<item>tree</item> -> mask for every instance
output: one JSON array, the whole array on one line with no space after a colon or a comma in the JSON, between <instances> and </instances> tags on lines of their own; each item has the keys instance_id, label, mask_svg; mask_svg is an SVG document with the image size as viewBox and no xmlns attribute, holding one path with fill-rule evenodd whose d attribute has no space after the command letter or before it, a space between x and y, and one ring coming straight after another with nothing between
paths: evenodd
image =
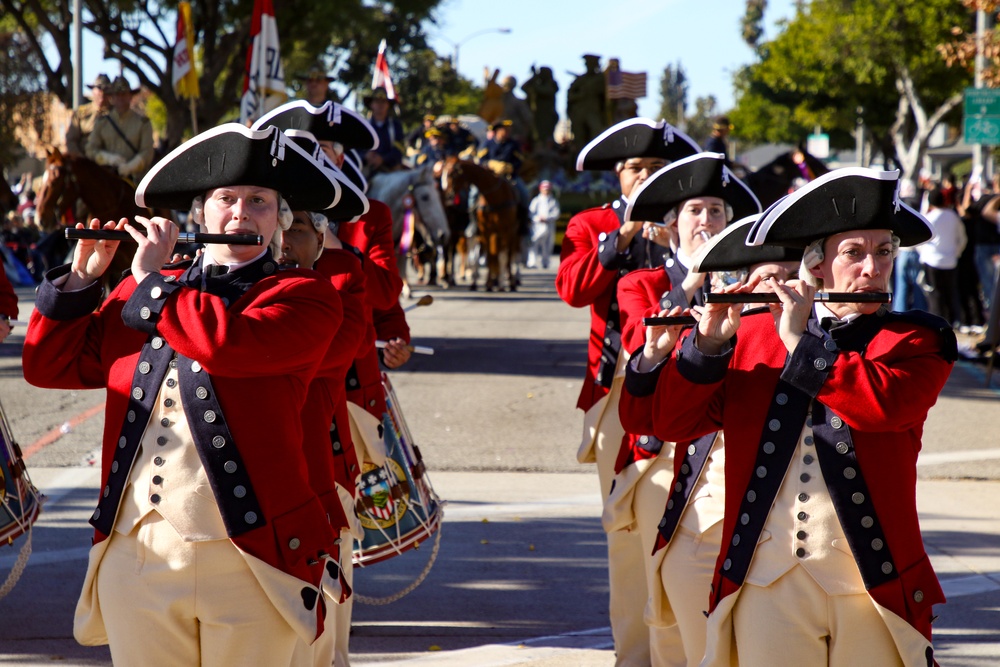
<instances>
[{"instance_id":1,"label":"tree","mask_svg":"<svg viewBox=\"0 0 1000 667\"><path fill-rule=\"evenodd\" d=\"M693 112L686 120L687 134L703 145L711 133L714 117L719 113L717 109L717 99L710 95L706 97L699 97L695 99Z\"/></svg>"},{"instance_id":2,"label":"tree","mask_svg":"<svg viewBox=\"0 0 1000 667\"><path fill-rule=\"evenodd\" d=\"M419 125L424 114L444 115L476 114L481 97L480 89L453 69L450 58L442 58L431 49L412 49L391 63L394 78L398 74L398 93L402 100L401 117L405 126Z\"/></svg>"},{"instance_id":3,"label":"tree","mask_svg":"<svg viewBox=\"0 0 1000 667\"><path fill-rule=\"evenodd\" d=\"M35 59L30 44L21 32L13 32L0 32L0 94L0 117L8 120L0 124L0 164L9 164L17 158L12 150L17 144L14 132L17 123L11 121L16 118L23 122L42 118L36 107L40 102L36 94L43 89L36 75L38 64ZM42 128L36 124L35 132L41 135Z\"/></svg>"},{"instance_id":4,"label":"tree","mask_svg":"<svg viewBox=\"0 0 1000 667\"><path fill-rule=\"evenodd\" d=\"M937 46L953 41L953 28L969 26L970 13L954 0L817 0L801 6L776 38L758 46L758 59L738 82L737 108L734 114L741 138L753 141L776 140L776 134L789 143L802 140L801 130L819 123L841 142L850 137L861 109L870 144L902 168L904 177L913 177L922 162L932 130L961 102L963 88L969 84L968 72L949 68Z\"/></svg>"},{"instance_id":5,"label":"tree","mask_svg":"<svg viewBox=\"0 0 1000 667\"><path fill-rule=\"evenodd\" d=\"M687 79L682 66L679 62L676 66L667 65L664 69L660 82L661 107L659 113L659 117L680 128L684 128L688 88Z\"/></svg>"},{"instance_id":6,"label":"tree","mask_svg":"<svg viewBox=\"0 0 1000 667\"><path fill-rule=\"evenodd\" d=\"M366 89L380 39L385 38L389 49L396 54L426 47L422 27L441 0L339 0L335 3L318 3L307 0L284 0L276 5L276 19L281 35L282 59L288 83L295 89L294 74L321 58L338 81L337 86L342 95ZM83 0L83 27L105 40L105 57L120 60L123 70L158 97L165 110L164 142L168 148L178 145L189 122L187 101L176 98L171 85L176 0ZM210 127L224 120L235 120L242 83L253 0L192 0L192 16L200 65L198 115L199 127ZM70 44L71 0L0 0L5 17L15 23L38 61L37 77L47 89L68 105L71 101L72 66ZM47 40L54 46L49 53L43 48Z\"/></svg>"}]
</instances>

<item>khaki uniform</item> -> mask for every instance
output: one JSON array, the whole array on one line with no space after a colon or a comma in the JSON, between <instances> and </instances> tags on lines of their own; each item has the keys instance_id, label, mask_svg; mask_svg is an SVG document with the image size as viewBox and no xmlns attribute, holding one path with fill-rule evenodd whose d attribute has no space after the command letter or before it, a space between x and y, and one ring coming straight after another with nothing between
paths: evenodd
<instances>
[{"instance_id":1,"label":"khaki uniform","mask_svg":"<svg viewBox=\"0 0 1000 667\"><path fill-rule=\"evenodd\" d=\"M120 116L116 110L112 110L106 116L99 118L87 140L86 149L86 156L100 164L116 167L121 175L139 180L151 164L153 159L153 148L152 127L148 118L131 110ZM128 140L128 143L112 124L112 120Z\"/></svg>"},{"instance_id":2,"label":"khaki uniform","mask_svg":"<svg viewBox=\"0 0 1000 667\"><path fill-rule=\"evenodd\" d=\"M78 155L84 155L88 139L100 117L108 113L108 109L100 107L93 102L89 102L76 109L72 114L65 138L66 152Z\"/></svg>"}]
</instances>

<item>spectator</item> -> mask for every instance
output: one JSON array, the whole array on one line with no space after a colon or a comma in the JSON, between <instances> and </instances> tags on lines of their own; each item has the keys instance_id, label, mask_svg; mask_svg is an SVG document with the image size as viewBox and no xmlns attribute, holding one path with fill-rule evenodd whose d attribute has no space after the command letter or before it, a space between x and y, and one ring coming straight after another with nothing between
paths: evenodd
<instances>
[{"instance_id":1,"label":"spectator","mask_svg":"<svg viewBox=\"0 0 1000 667\"><path fill-rule=\"evenodd\" d=\"M928 241L918 246L917 251L922 269L925 275L925 289L930 312L943 318L954 326L959 320L959 298L957 280L957 267L959 258L967 242L965 229L961 219L955 211L945 205L943 191L939 188L934 188L927 194L927 209L925 216L933 231L933 237Z\"/></svg>"},{"instance_id":2,"label":"spectator","mask_svg":"<svg viewBox=\"0 0 1000 667\"><path fill-rule=\"evenodd\" d=\"M531 242L527 257L526 267L548 269L554 246L556 223L560 216L560 209L558 200L552 194L551 182L544 180L539 185L539 194L530 202L529 211L531 219Z\"/></svg>"}]
</instances>

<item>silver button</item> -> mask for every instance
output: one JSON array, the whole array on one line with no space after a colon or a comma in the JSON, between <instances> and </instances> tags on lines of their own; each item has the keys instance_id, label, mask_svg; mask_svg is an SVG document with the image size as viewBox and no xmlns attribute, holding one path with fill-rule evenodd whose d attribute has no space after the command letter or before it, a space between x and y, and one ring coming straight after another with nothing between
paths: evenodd
<instances>
[{"instance_id":1,"label":"silver button","mask_svg":"<svg viewBox=\"0 0 1000 667\"><path fill-rule=\"evenodd\" d=\"M214 423L216 420L216 413L211 410L207 410L204 414L204 418L205 422L210 423Z\"/></svg>"},{"instance_id":2,"label":"silver button","mask_svg":"<svg viewBox=\"0 0 1000 667\"><path fill-rule=\"evenodd\" d=\"M686 475L690 473L690 466L686 463L682 464L682 465L680 470L681 474Z\"/></svg>"},{"instance_id":3,"label":"silver button","mask_svg":"<svg viewBox=\"0 0 1000 667\"><path fill-rule=\"evenodd\" d=\"M732 545L734 546L738 546L740 542L740 538L741 539L739 534L734 534L733 538L732 539Z\"/></svg>"},{"instance_id":4,"label":"silver button","mask_svg":"<svg viewBox=\"0 0 1000 667\"><path fill-rule=\"evenodd\" d=\"M743 513L740 518L740 522L743 526L748 525L750 521L750 517L748 513Z\"/></svg>"},{"instance_id":5,"label":"silver button","mask_svg":"<svg viewBox=\"0 0 1000 667\"><path fill-rule=\"evenodd\" d=\"M803 463L807 465L808 465L812 464L814 460L813 456L812 456L808 454L803 457Z\"/></svg>"},{"instance_id":6,"label":"silver button","mask_svg":"<svg viewBox=\"0 0 1000 667\"><path fill-rule=\"evenodd\" d=\"M876 551L881 551L884 546L884 541L878 538L874 538L871 543L872 549Z\"/></svg>"},{"instance_id":7,"label":"silver button","mask_svg":"<svg viewBox=\"0 0 1000 667\"><path fill-rule=\"evenodd\" d=\"M913 599L916 603L920 603L924 600L924 595L922 591L920 590L916 590L913 594Z\"/></svg>"},{"instance_id":8,"label":"silver button","mask_svg":"<svg viewBox=\"0 0 1000 667\"><path fill-rule=\"evenodd\" d=\"M731 569L732 565L731 559L727 558L724 562L723 565L723 569L727 571Z\"/></svg>"},{"instance_id":9,"label":"silver button","mask_svg":"<svg viewBox=\"0 0 1000 667\"><path fill-rule=\"evenodd\" d=\"M161 456L156 456L153 461L155 466L161 466L164 464L164 460Z\"/></svg>"},{"instance_id":10,"label":"silver button","mask_svg":"<svg viewBox=\"0 0 1000 667\"><path fill-rule=\"evenodd\" d=\"M164 406L168 408L173 407L174 403L174 399L168 398L164 400Z\"/></svg>"},{"instance_id":11,"label":"silver button","mask_svg":"<svg viewBox=\"0 0 1000 667\"><path fill-rule=\"evenodd\" d=\"M110 486L106 485L103 490L103 495L104 497L108 497L110 493Z\"/></svg>"},{"instance_id":12,"label":"silver button","mask_svg":"<svg viewBox=\"0 0 1000 667\"><path fill-rule=\"evenodd\" d=\"M222 448L225 444L225 439L222 435L218 435L213 437L212 441L212 445L216 448Z\"/></svg>"},{"instance_id":13,"label":"silver button","mask_svg":"<svg viewBox=\"0 0 1000 667\"><path fill-rule=\"evenodd\" d=\"M121 436L118 442L119 447L121 448L125 448L127 444L127 440L125 436Z\"/></svg>"},{"instance_id":14,"label":"silver button","mask_svg":"<svg viewBox=\"0 0 1000 667\"><path fill-rule=\"evenodd\" d=\"M888 575L889 574L893 571L893 567L891 563L889 562L884 562L881 567L881 569L883 573Z\"/></svg>"},{"instance_id":15,"label":"silver button","mask_svg":"<svg viewBox=\"0 0 1000 667\"><path fill-rule=\"evenodd\" d=\"M835 341L831 339L824 340L824 348L828 351L835 351L837 347Z\"/></svg>"},{"instance_id":16,"label":"silver button","mask_svg":"<svg viewBox=\"0 0 1000 667\"><path fill-rule=\"evenodd\" d=\"M169 378L166 382L167 387L172 388L173 388L177 385L177 381L173 378Z\"/></svg>"},{"instance_id":17,"label":"silver button","mask_svg":"<svg viewBox=\"0 0 1000 667\"><path fill-rule=\"evenodd\" d=\"M138 369L141 374L148 374L151 370L151 366L148 362L144 361L139 364Z\"/></svg>"},{"instance_id":18,"label":"silver button","mask_svg":"<svg viewBox=\"0 0 1000 667\"><path fill-rule=\"evenodd\" d=\"M683 483L679 482L674 485L674 491L678 493L682 492L683 488Z\"/></svg>"},{"instance_id":19,"label":"silver button","mask_svg":"<svg viewBox=\"0 0 1000 667\"><path fill-rule=\"evenodd\" d=\"M694 455L696 452L696 445L692 444L688 446L687 451L688 455Z\"/></svg>"},{"instance_id":20,"label":"silver button","mask_svg":"<svg viewBox=\"0 0 1000 667\"><path fill-rule=\"evenodd\" d=\"M145 320L149 320L152 314L149 308L144 306L140 310L139 314L141 319Z\"/></svg>"},{"instance_id":21,"label":"silver button","mask_svg":"<svg viewBox=\"0 0 1000 667\"><path fill-rule=\"evenodd\" d=\"M861 521L861 525L865 528L871 528L874 524L874 519L870 516L864 516Z\"/></svg>"},{"instance_id":22,"label":"silver button","mask_svg":"<svg viewBox=\"0 0 1000 667\"><path fill-rule=\"evenodd\" d=\"M353 387L357 386L358 383L356 379L354 378L350 378L348 384Z\"/></svg>"},{"instance_id":23,"label":"silver button","mask_svg":"<svg viewBox=\"0 0 1000 667\"><path fill-rule=\"evenodd\" d=\"M164 339L156 335L151 341L151 346L154 350L158 350L162 348L164 344Z\"/></svg>"},{"instance_id":24,"label":"silver button","mask_svg":"<svg viewBox=\"0 0 1000 667\"><path fill-rule=\"evenodd\" d=\"M788 401L788 396L784 393L778 393L775 398L775 402L779 405L786 405Z\"/></svg>"},{"instance_id":25,"label":"silver button","mask_svg":"<svg viewBox=\"0 0 1000 667\"><path fill-rule=\"evenodd\" d=\"M780 429L781 425L780 421L777 419L773 419L768 422L768 428L772 431L777 431Z\"/></svg>"},{"instance_id":26,"label":"silver button","mask_svg":"<svg viewBox=\"0 0 1000 667\"><path fill-rule=\"evenodd\" d=\"M854 479L857 474L855 468L847 467L843 472L844 477L849 480Z\"/></svg>"},{"instance_id":27,"label":"silver button","mask_svg":"<svg viewBox=\"0 0 1000 667\"><path fill-rule=\"evenodd\" d=\"M843 425L842 419L836 416L831 418L830 423L831 426L836 429L840 429Z\"/></svg>"},{"instance_id":28,"label":"silver button","mask_svg":"<svg viewBox=\"0 0 1000 667\"><path fill-rule=\"evenodd\" d=\"M865 502L865 498L864 494L859 492L855 492L852 496L852 501L856 504L861 504Z\"/></svg>"},{"instance_id":29,"label":"silver button","mask_svg":"<svg viewBox=\"0 0 1000 667\"><path fill-rule=\"evenodd\" d=\"M119 469L119 465L118 461L113 461L111 467L111 471L112 473L116 473Z\"/></svg>"},{"instance_id":30,"label":"silver button","mask_svg":"<svg viewBox=\"0 0 1000 667\"><path fill-rule=\"evenodd\" d=\"M672 258L668 258L665 262L666 267L668 268L672 268L675 264L675 260Z\"/></svg>"},{"instance_id":31,"label":"silver button","mask_svg":"<svg viewBox=\"0 0 1000 667\"><path fill-rule=\"evenodd\" d=\"M197 361L193 361L191 364L191 370L196 373L200 372L202 369L201 364Z\"/></svg>"},{"instance_id":32,"label":"silver button","mask_svg":"<svg viewBox=\"0 0 1000 667\"><path fill-rule=\"evenodd\" d=\"M611 311L616 312L618 311L619 307L617 303L611 303L610 308Z\"/></svg>"},{"instance_id":33,"label":"silver button","mask_svg":"<svg viewBox=\"0 0 1000 667\"><path fill-rule=\"evenodd\" d=\"M644 436L640 436L639 441L642 444L647 444L649 440L648 436L642 435Z\"/></svg>"},{"instance_id":34,"label":"silver button","mask_svg":"<svg viewBox=\"0 0 1000 667\"><path fill-rule=\"evenodd\" d=\"M659 528L664 528L667 522L666 517L662 517L658 525Z\"/></svg>"},{"instance_id":35,"label":"silver button","mask_svg":"<svg viewBox=\"0 0 1000 667\"><path fill-rule=\"evenodd\" d=\"M749 490L746 495L747 501L751 503L755 502L757 495L755 491L753 490Z\"/></svg>"},{"instance_id":36,"label":"silver button","mask_svg":"<svg viewBox=\"0 0 1000 667\"><path fill-rule=\"evenodd\" d=\"M249 524L253 524L257 522L257 517L256 513L251 511L246 513L244 518L245 522Z\"/></svg>"},{"instance_id":37,"label":"silver button","mask_svg":"<svg viewBox=\"0 0 1000 667\"><path fill-rule=\"evenodd\" d=\"M606 345L610 345L611 343L612 342L610 337L605 337L604 342Z\"/></svg>"},{"instance_id":38,"label":"silver button","mask_svg":"<svg viewBox=\"0 0 1000 667\"><path fill-rule=\"evenodd\" d=\"M154 286L150 291L151 298L155 299L159 299L162 295L162 290L160 286Z\"/></svg>"},{"instance_id":39,"label":"silver button","mask_svg":"<svg viewBox=\"0 0 1000 667\"><path fill-rule=\"evenodd\" d=\"M128 422L133 423L135 422L136 418L136 414L134 410L129 410L127 414L127 418Z\"/></svg>"},{"instance_id":40,"label":"silver button","mask_svg":"<svg viewBox=\"0 0 1000 667\"><path fill-rule=\"evenodd\" d=\"M836 451L840 454L847 454L849 451L849 445L845 442L838 442L835 447Z\"/></svg>"},{"instance_id":41,"label":"silver button","mask_svg":"<svg viewBox=\"0 0 1000 667\"><path fill-rule=\"evenodd\" d=\"M300 540L297 538L292 538L288 544L289 549L294 550L298 549L300 546Z\"/></svg>"},{"instance_id":42,"label":"silver button","mask_svg":"<svg viewBox=\"0 0 1000 667\"><path fill-rule=\"evenodd\" d=\"M814 367L818 370L822 371L826 369L827 365L826 359L819 358L814 361Z\"/></svg>"},{"instance_id":43,"label":"silver button","mask_svg":"<svg viewBox=\"0 0 1000 667\"><path fill-rule=\"evenodd\" d=\"M207 399L208 395L208 389L202 386L196 387L196 394L197 398L202 399Z\"/></svg>"},{"instance_id":44,"label":"silver button","mask_svg":"<svg viewBox=\"0 0 1000 667\"><path fill-rule=\"evenodd\" d=\"M758 478L763 478L767 475L767 470L765 466L758 466L756 469L756 474Z\"/></svg>"},{"instance_id":45,"label":"silver button","mask_svg":"<svg viewBox=\"0 0 1000 667\"><path fill-rule=\"evenodd\" d=\"M604 244L600 244L598 247L599 252L603 253L605 250L605 246Z\"/></svg>"},{"instance_id":46,"label":"silver button","mask_svg":"<svg viewBox=\"0 0 1000 667\"><path fill-rule=\"evenodd\" d=\"M666 504L666 509L668 510L672 510L674 506L674 502L673 499L668 499L667 503Z\"/></svg>"},{"instance_id":47,"label":"silver button","mask_svg":"<svg viewBox=\"0 0 1000 667\"><path fill-rule=\"evenodd\" d=\"M338 452L341 451L342 446L340 441L333 441L332 446L334 452Z\"/></svg>"},{"instance_id":48,"label":"silver button","mask_svg":"<svg viewBox=\"0 0 1000 667\"><path fill-rule=\"evenodd\" d=\"M134 387L132 391L132 397L136 400L142 400L144 393L141 387Z\"/></svg>"},{"instance_id":49,"label":"silver button","mask_svg":"<svg viewBox=\"0 0 1000 667\"><path fill-rule=\"evenodd\" d=\"M670 309L674 306L672 300L668 299L664 299L661 304L663 309Z\"/></svg>"},{"instance_id":50,"label":"silver button","mask_svg":"<svg viewBox=\"0 0 1000 667\"><path fill-rule=\"evenodd\" d=\"M376 400L375 399L371 399L369 402L369 406L373 408L376 404Z\"/></svg>"},{"instance_id":51,"label":"silver button","mask_svg":"<svg viewBox=\"0 0 1000 667\"><path fill-rule=\"evenodd\" d=\"M807 502L809 499L809 495L806 493L800 493L798 496L798 501L801 502Z\"/></svg>"},{"instance_id":52,"label":"silver button","mask_svg":"<svg viewBox=\"0 0 1000 667\"><path fill-rule=\"evenodd\" d=\"M814 444L814 440L813 436L809 435L808 435L804 437L804 444L808 446L810 446Z\"/></svg>"},{"instance_id":53,"label":"silver button","mask_svg":"<svg viewBox=\"0 0 1000 667\"><path fill-rule=\"evenodd\" d=\"M809 427L812 427L813 423L812 415L811 414L807 416L805 424Z\"/></svg>"},{"instance_id":54,"label":"silver button","mask_svg":"<svg viewBox=\"0 0 1000 667\"><path fill-rule=\"evenodd\" d=\"M235 461L230 460L224 463L224 470L228 473L234 473L237 469L237 465Z\"/></svg>"},{"instance_id":55,"label":"silver button","mask_svg":"<svg viewBox=\"0 0 1000 667\"><path fill-rule=\"evenodd\" d=\"M177 278L175 278L177 277L172 275L170 276L166 276L164 279L165 282L170 283L175 282Z\"/></svg>"},{"instance_id":56,"label":"silver button","mask_svg":"<svg viewBox=\"0 0 1000 667\"><path fill-rule=\"evenodd\" d=\"M773 454L776 448L773 442L768 441L763 444L762 448L765 454Z\"/></svg>"},{"instance_id":57,"label":"silver button","mask_svg":"<svg viewBox=\"0 0 1000 667\"><path fill-rule=\"evenodd\" d=\"M101 512L100 508L96 508L93 514L92 519L96 520L100 518Z\"/></svg>"},{"instance_id":58,"label":"silver button","mask_svg":"<svg viewBox=\"0 0 1000 667\"><path fill-rule=\"evenodd\" d=\"M607 240L607 233L603 232L601 232L598 237L598 240L602 242Z\"/></svg>"},{"instance_id":59,"label":"silver button","mask_svg":"<svg viewBox=\"0 0 1000 667\"><path fill-rule=\"evenodd\" d=\"M233 490L233 493L236 498L241 498L245 497L247 492L245 487L241 485L237 485Z\"/></svg>"}]
</instances>

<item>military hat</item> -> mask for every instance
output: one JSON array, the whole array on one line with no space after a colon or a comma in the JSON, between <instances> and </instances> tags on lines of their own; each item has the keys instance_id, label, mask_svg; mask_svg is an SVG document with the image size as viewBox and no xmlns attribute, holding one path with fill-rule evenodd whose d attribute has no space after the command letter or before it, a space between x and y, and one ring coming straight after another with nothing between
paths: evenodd
<instances>
[{"instance_id":1,"label":"military hat","mask_svg":"<svg viewBox=\"0 0 1000 667\"><path fill-rule=\"evenodd\" d=\"M368 183L363 173L361 156L356 150L352 149L344 152L344 161L342 169L344 173L361 192L367 192L368 187Z\"/></svg>"},{"instance_id":2,"label":"military hat","mask_svg":"<svg viewBox=\"0 0 1000 667\"><path fill-rule=\"evenodd\" d=\"M345 149L343 168L339 168L334 164L323 150L315 136L304 130L287 130L283 133L293 142L307 153L324 168L332 171L334 176L344 188L341 199L334 208L322 210L328 218L335 220L342 220L355 218L367 212L369 208L368 200L364 193L368 184L360 185L352 176L347 157L349 153Z\"/></svg>"},{"instance_id":3,"label":"military hat","mask_svg":"<svg viewBox=\"0 0 1000 667\"><path fill-rule=\"evenodd\" d=\"M576 167L578 171L590 170L611 171L618 162L633 158L662 158L672 162L699 153L701 149L696 142L680 130L663 120L655 122L647 118L631 118L610 127L595 138L582 149L577 158Z\"/></svg>"},{"instance_id":4,"label":"military hat","mask_svg":"<svg viewBox=\"0 0 1000 667\"><path fill-rule=\"evenodd\" d=\"M390 103L394 103L396 100L388 96L386 89L382 86L375 87L370 94L363 97L363 103L366 107L370 107L372 102L375 100L384 100Z\"/></svg>"},{"instance_id":5,"label":"military hat","mask_svg":"<svg viewBox=\"0 0 1000 667\"><path fill-rule=\"evenodd\" d=\"M345 189L337 178L275 127L254 131L238 123L226 123L204 132L179 146L152 167L136 188L135 201L140 208L154 207L187 210L195 197L203 195L211 189L228 186L258 186L276 190L294 210L323 210L339 204Z\"/></svg>"},{"instance_id":6,"label":"military hat","mask_svg":"<svg viewBox=\"0 0 1000 667\"><path fill-rule=\"evenodd\" d=\"M424 136L428 138L432 137L436 137L440 138L444 136L441 130L437 129L436 127L432 127L424 132Z\"/></svg>"},{"instance_id":7,"label":"military hat","mask_svg":"<svg viewBox=\"0 0 1000 667\"><path fill-rule=\"evenodd\" d=\"M814 241L836 234L858 230L888 229L899 238L901 247L913 246L932 238L932 228L922 215L902 201L899 196L899 171L878 171L860 167L850 167L832 171L817 178L776 202L768 208L749 232L746 243L753 245L765 244L804 247Z\"/></svg>"},{"instance_id":8,"label":"military hat","mask_svg":"<svg viewBox=\"0 0 1000 667\"><path fill-rule=\"evenodd\" d=\"M508 119L502 119L494 122L490 127L491 130L495 131L502 128L510 128L513 126L513 122Z\"/></svg>"},{"instance_id":9,"label":"military hat","mask_svg":"<svg viewBox=\"0 0 1000 667\"><path fill-rule=\"evenodd\" d=\"M133 89L126 79L122 76L118 76L105 88L105 92L111 94L126 93L133 94L133 95L139 92L137 89Z\"/></svg>"},{"instance_id":10,"label":"military hat","mask_svg":"<svg viewBox=\"0 0 1000 667\"><path fill-rule=\"evenodd\" d=\"M662 220L669 211L686 200L698 197L718 197L732 208L734 220L762 212L759 201L752 191L725 166L725 156L719 153L703 152L677 161L656 172L631 193L625 212L625 220Z\"/></svg>"},{"instance_id":11,"label":"military hat","mask_svg":"<svg viewBox=\"0 0 1000 667\"><path fill-rule=\"evenodd\" d=\"M317 80L324 80L328 82L332 82L336 80L335 77L329 76L323 68L318 64L314 64L307 72L303 73L297 74L295 78L302 81Z\"/></svg>"},{"instance_id":12,"label":"military hat","mask_svg":"<svg viewBox=\"0 0 1000 667\"><path fill-rule=\"evenodd\" d=\"M107 75L103 73L98 74L93 83L87 85L87 87L92 89L97 88L104 90L111 86L111 81Z\"/></svg>"},{"instance_id":13,"label":"military hat","mask_svg":"<svg viewBox=\"0 0 1000 667\"><path fill-rule=\"evenodd\" d=\"M779 246L747 246L746 236L750 228L757 220L760 214L753 214L731 224L718 234L710 239L698 254L699 258L694 259L691 271L697 273L703 273L715 271L733 271L764 263L777 262L799 262L802 257L802 249Z\"/></svg>"},{"instance_id":14,"label":"military hat","mask_svg":"<svg viewBox=\"0 0 1000 667\"><path fill-rule=\"evenodd\" d=\"M457 122L456 118L447 114L443 114L436 117L435 126L440 126L449 124L453 122Z\"/></svg>"},{"instance_id":15,"label":"military hat","mask_svg":"<svg viewBox=\"0 0 1000 667\"><path fill-rule=\"evenodd\" d=\"M282 105L267 113L253 124L253 129L262 129L272 125L282 130L296 129L310 132L317 140L338 142L346 148L356 148L366 151L377 148L379 142L377 134L369 122L361 115L333 101L327 101L317 108L305 100L297 100Z\"/></svg>"},{"instance_id":16,"label":"military hat","mask_svg":"<svg viewBox=\"0 0 1000 667\"><path fill-rule=\"evenodd\" d=\"M437 117L433 114L425 114L422 119L425 123L429 121L433 123L435 122Z\"/></svg>"}]
</instances>

